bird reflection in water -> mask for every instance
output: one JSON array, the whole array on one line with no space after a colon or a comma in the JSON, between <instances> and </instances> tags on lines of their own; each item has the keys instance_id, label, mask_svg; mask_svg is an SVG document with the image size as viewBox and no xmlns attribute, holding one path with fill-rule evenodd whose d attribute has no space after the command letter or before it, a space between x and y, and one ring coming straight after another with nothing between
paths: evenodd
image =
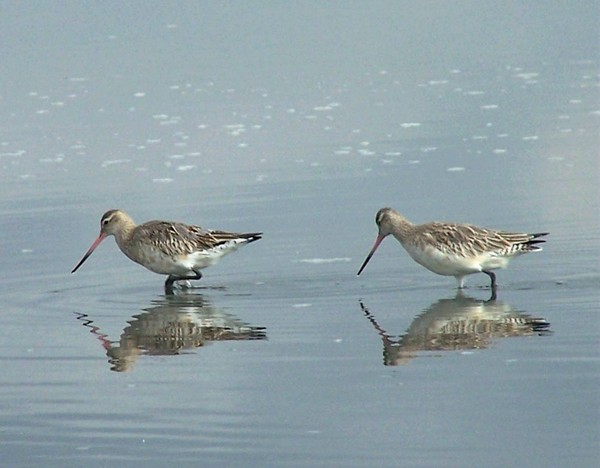
<instances>
[{"instance_id":1,"label":"bird reflection in water","mask_svg":"<svg viewBox=\"0 0 600 468\"><path fill-rule=\"evenodd\" d=\"M111 370L119 372L131 371L140 355L175 355L193 350L213 341L242 340L266 340L266 327L252 326L214 306L201 295L169 296L153 301L152 307L147 308L127 322L119 341L112 341L95 324L88 314L76 313L76 318L97 337L106 351Z\"/></svg>"},{"instance_id":2,"label":"bird reflection in water","mask_svg":"<svg viewBox=\"0 0 600 468\"><path fill-rule=\"evenodd\" d=\"M403 335L398 337L391 335L379 325L375 317L363 303L359 300L361 309L382 339L383 347L383 362L387 367L404 364L424 351L448 351L482 349L488 348L491 344L492 340L509 337L551 334L549 322L542 318L535 318L517 310L508 304L493 299L486 301L474 299L459 292L455 298L442 299L434 303L417 316Z\"/></svg>"}]
</instances>

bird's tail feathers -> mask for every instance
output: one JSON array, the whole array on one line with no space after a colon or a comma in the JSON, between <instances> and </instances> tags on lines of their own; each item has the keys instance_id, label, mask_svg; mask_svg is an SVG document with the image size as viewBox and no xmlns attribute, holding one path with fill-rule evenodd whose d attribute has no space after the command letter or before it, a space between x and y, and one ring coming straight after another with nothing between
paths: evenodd
<instances>
[{"instance_id":1,"label":"bird's tail feathers","mask_svg":"<svg viewBox=\"0 0 600 468\"><path fill-rule=\"evenodd\" d=\"M544 233L536 233L530 234L531 238L532 239L524 243L524 246L526 246L528 251L541 251L542 247L536 244L546 243L546 239L542 239L540 238L546 236L550 233L546 232Z\"/></svg>"},{"instance_id":2,"label":"bird's tail feathers","mask_svg":"<svg viewBox=\"0 0 600 468\"><path fill-rule=\"evenodd\" d=\"M248 243L254 242L261 239L263 233L261 232L259 233L249 233L241 234L240 237L247 240L247 244Z\"/></svg>"}]
</instances>

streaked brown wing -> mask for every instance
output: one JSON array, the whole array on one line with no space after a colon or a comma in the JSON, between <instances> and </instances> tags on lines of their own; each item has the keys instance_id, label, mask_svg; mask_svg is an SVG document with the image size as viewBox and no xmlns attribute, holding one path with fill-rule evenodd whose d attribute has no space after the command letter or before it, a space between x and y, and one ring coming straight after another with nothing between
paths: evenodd
<instances>
[{"instance_id":1,"label":"streaked brown wing","mask_svg":"<svg viewBox=\"0 0 600 468\"><path fill-rule=\"evenodd\" d=\"M430 244L442 251L452 254L464 256L476 256L486 252L495 252L499 254L505 253L511 250L512 245L526 242L531 238L526 234L508 233L482 228L476 226L465 224L437 223L432 223L425 226L428 234L423 234L423 238L429 238Z\"/></svg>"},{"instance_id":2,"label":"streaked brown wing","mask_svg":"<svg viewBox=\"0 0 600 468\"><path fill-rule=\"evenodd\" d=\"M203 248L209 248L215 243L208 231L198 226L189 226L182 223L159 221L151 221L136 227L132 241L151 246L169 256L175 256L188 254Z\"/></svg>"}]
</instances>

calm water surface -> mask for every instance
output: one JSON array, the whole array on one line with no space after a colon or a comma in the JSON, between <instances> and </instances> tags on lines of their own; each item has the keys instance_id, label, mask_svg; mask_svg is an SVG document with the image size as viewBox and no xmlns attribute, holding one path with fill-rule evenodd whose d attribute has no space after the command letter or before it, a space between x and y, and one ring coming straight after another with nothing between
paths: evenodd
<instances>
[{"instance_id":1,"label":"calm water surface","mask_svg":"<svg viewBox=\"0 0 600 468\"><path fill-rule=\"evenodd\" d=\"M231 6L132 3L109 5L85 2L56 8L40 4L5 3L1 20L5 69L0 92L0 292L3 306L0 315L0 455L7 466L318 466L594 466L600 454L599 348L600 258L598 171L599 79L596 6L592 2L571 6L550 2L541 10L508 3L500 12L495 3L410 5L390 3L335 5L265 3ZM376 237L375 212L382 206L394 206L414 222L437 220L464 221L501 229L551 232L543 252L519 258L499 274L499 299L490 302L486 275L470 276L465 294L457 295L454 279L434 275L414 263L393 238L386 240L360 278L355 274ZM183 221L226 230L264 231L264 238L208 269L196 288L165 297L162 278L128 261L108 239L75 275L68 273L98 234L100 215L110 208L124 208L139 222L157 218Z\"/></svg>"}]
</instances>

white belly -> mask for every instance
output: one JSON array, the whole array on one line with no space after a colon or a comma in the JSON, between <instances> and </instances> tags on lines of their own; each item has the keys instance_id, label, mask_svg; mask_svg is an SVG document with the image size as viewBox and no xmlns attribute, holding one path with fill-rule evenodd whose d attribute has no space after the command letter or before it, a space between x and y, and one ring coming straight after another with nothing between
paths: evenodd
<instances>
[{"instance_id":1,"label":"white belly","mask_svg":"<svg viewBox=\"0 0 600 468\"><path fill-rule=\"evenodd\" d=\"M213 265L217 263L223 256L236 250L247 242L245 239L233 239L214 248L176 256L170 256L155 248L146 246L133 252L125 252L129 258L150 270L156 273L161 274L181 276L186 276L194 270L200 270Z\"/></svg>"},{"instance_id":2,"label":"white belly","mask_svg":"<svg viewBox=\"0 0 600 468\"><path fill-rule=\"evenodd\" d=\"M480 272L485 269L490 269L501 268L505 266L505 260L500 257L492 257L488 254L483 254L476 257L465 257L441 251L431 246L421 249L412 245L403 245L411 257L418 263L431 271L440 275L451 276L462 276Z\"/></svg>"}]
</instances>

